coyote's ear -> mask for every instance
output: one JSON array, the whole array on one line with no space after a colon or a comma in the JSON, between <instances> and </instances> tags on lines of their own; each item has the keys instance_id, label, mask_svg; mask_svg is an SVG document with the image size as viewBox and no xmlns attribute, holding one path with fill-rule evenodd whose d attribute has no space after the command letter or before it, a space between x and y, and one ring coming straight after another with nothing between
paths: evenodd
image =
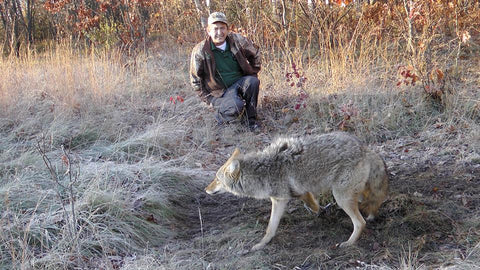
<instances>
[{"instance_id":1,"label":"coyote's ear","mask_svg":"<svg viewBox=\"0 0 480 270\"><path fill-rule=\"evenodd\" d=\"M228 164L229 163L233 160L235 159L241 154L239 149L237 148L235 148L234 152L232 154L229 159L228 159L226 163Z\"/></svg>"},{"instance_id":2,"label":"coyote's ear","mask_svg":"<svg viewBox=\"0 0 480 270\"><path fill-rule=\"evenodd\" d=\"M239 154L240 156L240 150L237 148L235 148L234 153L233 151L231 158L230 156L231 159L236 158Z\"/></svg>"},{"instance_id":3,"label":"coyote's ear","mask_svg":"<svg viewBox=\"0 0 480 270\"><path fill-rule=\"evenodd\" d=\"M240 168L240 162L237 160L232 160L228 165L226 169L226 171L234 180L238 180L239 176Z\"/></svg>"}]
</instances>

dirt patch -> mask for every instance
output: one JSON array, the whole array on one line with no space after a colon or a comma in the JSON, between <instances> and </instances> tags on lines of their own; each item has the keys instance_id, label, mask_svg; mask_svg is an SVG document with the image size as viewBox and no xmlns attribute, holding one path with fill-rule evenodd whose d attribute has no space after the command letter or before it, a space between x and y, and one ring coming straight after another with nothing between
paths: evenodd
<instances>
[{"instance_id":1,"label":"dirt patch","mask_svg":"<svg viewBox=\"0 0 480 270\"><path fill-rule=\"evenodd\" d=\"M270 201L236 197L230 194L210 196L203 192L204 183L198 183L198 192L191 196L169 198L180 212L177 224L179 233L172 242L177 247L165 253L164 261L169 256L177 256L181 245L184 257L195 256L197 266L210 269L329 269L386 267L393 268L421 265L431 268L447 266L453 262L464 259L480 239L480 227L477 216L480 209L480 165L455 151L451 152L445 151L445 146L428 146L424 143L399 139L373 147L383 155L390 171L390 196L382 206L377 219L369 223L356 246L344 249L336 248L336 244L348 239L353 227L347 215L336 206L315 216L306 211L300 201L291 201L274 238L262 251L251 253L246 252L262 238L267 225L270 212ZM186 269L195 265L190 263L176 264L175 267Z\"/></svg>"}]
</instances>

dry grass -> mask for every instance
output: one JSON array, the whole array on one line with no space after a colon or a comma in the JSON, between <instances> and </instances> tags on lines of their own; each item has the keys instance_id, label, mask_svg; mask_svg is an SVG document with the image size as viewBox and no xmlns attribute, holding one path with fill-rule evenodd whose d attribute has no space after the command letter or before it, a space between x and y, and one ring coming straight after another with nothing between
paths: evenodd
<instances>
[{"instance_id":1,"label":"dry grass","mask_svg":"<svg viewBox=\"0 0 480 270\"><path fill-rule=\"evenodd\" d=\"M261 75L262 87L260 110L264 132L256 135L239 126L219 131L215 129L212 113L194 96L188 82L188 50L170 50L126 61L120 53L89 50L79 52L66 45L46 54L0 59L0 80L0 268L39 269L101 268L108 269L248 269L291 269L358 267L366 269L424 269L436 264L424 256L435 254L430 248L426 253L421 237L406 239L396 237L379 244L371 241L347 252L329 249L337 239L344 237L350 225L339 212L325 218L320 228L310 226L311 220L294 205L291 213L282 222L284 227L265 253L242 255L263 233L268 207L267 203L224 196L219 199L206 197L202 188L235 145L245 151L257 149L279 134L308 134L343 129L356 134L380 149L382 144L410 138L426 138L425 144L443 150L452 142L465 142L473 151L463 151L460 160L473 166L478 163L480 148L478 69L470 67L468 75L450 80L448 86L452 91L441 104L425 95L421 87L396 86L396 63L391 59L373 68L366 55L362 64L336 62L311 64L301 68L307 80L302 89L309 95L306 107L295 110L299 88L290 87L284 79L291 65L276 61L267 62ZM445 265L473 269L479 260L479 240L478 215L471 217L472 223L460 225L421 206L426 202L414 197L397 182L392 187L394 195L383 211L384 223L379 225L378 239L403 230L408 238L413 227L424 228L413 232L430 236L434 227L446 222L459 243L460 257L441 249L437 254L444 254ZM385 152L387 161L399 175L408 177L391 156L399 147ZM306 235L289 245L289 231L306 230ZM48 171L38 150L38 144L51 161L54 173ZM69 172L61 147L66 149L72 168ZM170 97L182 96L185 102L170 103ZM308 231L313 231L322 237L308 240ZM336 222L341 224L339 231L328 226ZM381 250L371 251L369 245L381 245ZM478 208L478 196L472 195L471 200ZM75 221L70 209L71 203L75 205ZM66 189L72 183L73 194Z\"/></svg>"},{"instance_id":2,"label":"dry grass","mask_svg":"<svg viewBox=\"0 0 480 270\"><path fill-rule=\"evenodd\" d=\"M1 126L2 132L1 155L1 233L2 267L55 269L60 268L101 266L112 267L111 257L143 252L149 246L159 246L174 234L169 227L176 214L168 205L166 194L187 192L192 189L185 185L185 181L197 173L194 169L179 169L192 160L186 143L197 138L186 139L189 124L187 116L201 108L191 97L174 109L168 102L169 95L184 94L177 92L186 86L185 74L175 69L186 70L184 65L169 67L174 61L165 62L167 56L178 60L176 55L164 56L162 61L139 60L141 64L127 68L115 53L76 53L69 47L48 54L21 59L2 59L0 65L8 71L1 75ZM68 150L75 173L74 197L64 189L69 183L67 167L62 159L61 144ZM52 163L58 183L53 180L36 148L38 143ZM72 202L72 196L76 210L76 234L69 234L68 225L73 217L69 207L62 208Z\"/></svg>"}]
</instances>

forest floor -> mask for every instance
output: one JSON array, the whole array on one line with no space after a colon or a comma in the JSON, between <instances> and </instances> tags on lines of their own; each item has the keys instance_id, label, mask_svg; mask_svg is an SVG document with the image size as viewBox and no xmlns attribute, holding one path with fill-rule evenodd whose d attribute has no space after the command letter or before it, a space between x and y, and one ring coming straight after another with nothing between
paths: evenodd
<instances>
[{"instance_id":1,"label":"forest floor","mask_svg":"<svg viewBox=\"0 0 480 270\"><path fill-rule=\"evenodd\" d=\"M454 131L446 132L438 126L415 137L403 137L370 146L384 157L388 168L390 181L390 195L381 207L378 219L367 223L367 228L355 246L347 248L336 248L336 244L345 241L349 236L353 227L349 218L337 205L320 213L318 217L311 214L305 209L300 201L291 201L274 238L262 251L247 252L264 235L270 212L270 201L236 197L231 194L210 196L202 190L214 176L215 171L211 171L195 184L194 193L180 196L173 195L168 198L180 211L177 227L178 236L162 249L161 263L185 269L201 261L205 269L342 269L349 268L372 269L389 268L416 269L459 268L476 269L480 260L479 240L480 236L480 156L478 152L478 142L466 143L461 133ZM234 147L227 147L224 152L225 160ZM264 141L265 134L255 134L257 141ZM323 203L334 202L333 197L321 198Z\"/></svg>"}]
</instances>

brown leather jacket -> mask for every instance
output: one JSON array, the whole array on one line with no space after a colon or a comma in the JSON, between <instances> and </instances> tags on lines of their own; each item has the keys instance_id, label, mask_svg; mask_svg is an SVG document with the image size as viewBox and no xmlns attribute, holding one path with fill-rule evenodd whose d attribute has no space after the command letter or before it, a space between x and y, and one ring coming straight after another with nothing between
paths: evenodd
<instances>
[{"instance_id":1,"label":"brown leather jacket","mask_svg":"<svg viewBox=\"0 0 480 270\"><path fill-rule=\"evenodd\" d=\"M199 95L202 100L209 103L212 97L220 97L225 89L224 85L221 81L217 80L215 60L211 48L211 39L210 37L197 44L192 51L190 66L190 81L194 89ZM239 34L230 32L226 39L232 52L237 60L245 76L246 75L252 75L256 76L261 67L261 55L258 46L254 45L253 42Z\"/></svg>"}]
</instances>

